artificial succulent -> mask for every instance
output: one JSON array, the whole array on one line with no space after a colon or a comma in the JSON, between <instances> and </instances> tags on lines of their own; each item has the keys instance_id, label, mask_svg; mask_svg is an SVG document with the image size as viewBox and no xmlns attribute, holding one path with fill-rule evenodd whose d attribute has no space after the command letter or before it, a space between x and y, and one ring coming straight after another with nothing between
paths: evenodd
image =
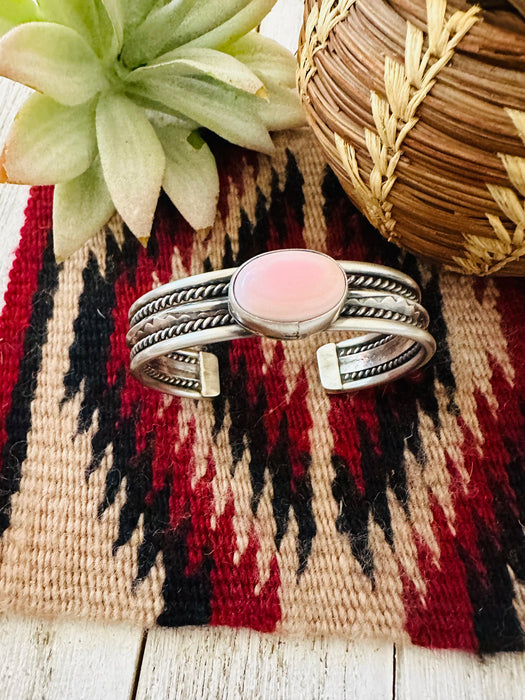
<instances>
[{"instance_id":1,"label":"artificial succulent","mask_svg":"<svg viewBox=\"0 0 525 700\"><path fill-rule=\"evenodd\" d=\"M194 229L206 228L213 223L219 191L219 180L215 160L201 133L202 127L237 145L271 154L273 147L269 131L297 126L304 121L295 90L295 62L293 56L277 43L253 31L276 2L273 0L26 0L0 0L0 75L36 89L17 115L0 159L0 182L37 185L54 185L54 242L57 258L63 259L81 246L118 211L129 228L144 244L149 236L161 187Z\"/></svg>"}]
</instances>

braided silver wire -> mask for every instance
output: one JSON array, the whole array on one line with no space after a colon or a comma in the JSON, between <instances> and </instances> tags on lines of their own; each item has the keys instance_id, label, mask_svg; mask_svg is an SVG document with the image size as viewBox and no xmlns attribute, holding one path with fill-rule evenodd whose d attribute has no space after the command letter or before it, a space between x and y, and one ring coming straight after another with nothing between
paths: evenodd
<instances>
[{"instance_id":1,"label":"braided silver wire","mask_svg":"<svg viewBox=\"0 0 525 700\"><path fill-rule=\"evenodd\" d=\"M337 353L340 359L357 354L375 349L389 342L395 336L389 335L385 335L376 340L347 347L338 348Z\"/></svg>"},{"instance_id":2,"label":"braided silver wire","mask_svg":"<svg viewBox=\"0 0 525 700\"><path fill-rule=\"evenodd\" d=\"M366 378L370 378L384 373L400 367L421 352L421 347L417 344L413 344L410 348L398 356L392 359L372 367L344 374L341 375L343 385L347 383L352 382Z\"/></svg>"},{"instance_id":3,"label":"braided silver wire","mask_svg":"<svg viewBox=\"0 0 525 700\"><path fill-rule=\"evenodd\" d=\"M417 293L412 289L400 283L388 279L384 277L369 275L365 275L347 274L349 289L368 289L393 293L398 294L412 301L417 301L418 297Z\"/></svg>"},{"instance_id":4,"label":"braided silver wire","mask_svg":"<svg viewBox=\"0 0 525 700\"><path fill-rule=\"evenodd\" d=\"M173 352L166 355L169 359L180 362L188 364L197 365L199 360L195 356L185 353Z\"/></svg>"},{"instance_id":5,"label":"braided silver wire","mask_svg":"<svg viewBox=\"0 0 525 700\"><path fill-rule=\"evenodd\" d=\"M228 312L218 315L208 314L188 320L182 320L173 325L152 333L148 335L136 343L131 350L131 359L144 350L156 344L175 337L185 334L189 334L197 331L220 327L234 324L234 319Z\"/></svg>"},{"instance_id":6,"label":"braided silver wire","mask_svg":"<svg viewBox=\"0 0 525 700\"><path fill-rule=\"evenodd\" d=\"M423 327L424 323L422 319L418 317L405 315L398 312L394 312L390 310L378 308L361 306L362 307L353 306L349 306L344 308L341 314L342 317L362 317L388 320L393 321L397 321L418 327Z\"/></svg>"},{"instance_id":7,"label":"braided silver wire","mask_svg":"<svg viewBox=\"0 0 525 700\"><path fill-rule=\"evenodd\" d=\"M153 379L169 385L175 387L197 391L200 391L201 385L199 380L195 379L179 377L180 376L169 375L154 368L149 364L145 364L142 370L143 372Z\"/></svg>"},{"instance_id":8,"label":"braided silver wire","mask_svg":"<svg viewBox=\"0 0 525 700\"><path fill-rule=\"evenodd\" d=\"M227 298L229 286L229 281L213 284L196 286L190 286L187 288L159 298L141 307L130 320L130 326L132 327L148 317L156 314L164 310L184 303L201 301L223 297Z\"/></svg>"}]
</instances>

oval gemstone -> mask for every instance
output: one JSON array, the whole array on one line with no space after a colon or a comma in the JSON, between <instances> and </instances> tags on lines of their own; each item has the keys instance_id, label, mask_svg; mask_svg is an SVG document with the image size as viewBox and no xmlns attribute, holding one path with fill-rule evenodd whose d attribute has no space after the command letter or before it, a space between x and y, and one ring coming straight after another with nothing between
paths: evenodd
<instances>
[{"instance_id":1,"label":"oval gemstone","mask_svg":"<svg viewBox=\"0 0 525 700\"><path fill-rule=\"evenodd\" d=\"M309 250L282 250L263 254L252 259L239 270L234 281L233 295L238 305L249 314L272 322L283 323L304 322L318 317L329 312L340 304L346 292L346 275L337 262L325 255Z\"/></svg>"}]
</instances>

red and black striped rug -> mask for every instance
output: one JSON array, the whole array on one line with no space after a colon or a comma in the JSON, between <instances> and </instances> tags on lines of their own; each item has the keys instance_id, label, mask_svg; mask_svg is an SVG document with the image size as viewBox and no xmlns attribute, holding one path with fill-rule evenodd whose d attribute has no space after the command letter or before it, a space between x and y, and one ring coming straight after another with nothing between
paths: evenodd
<instances>
[{"instance_id":1,"label":"red and black striped rug","mask_svg":"<svg viewBox=\"0 0 525 700\"><path fill-rule=\"evenodd\" d=\"M34 189L0 324L0 608L37 615L129 620L147 625L228 625L297 634L337 634L355 638L370 637L486 652L523 649L525 620L525 316L525 284L519 280L476 280L431 270L386 242L355 212L308 133L281 134L274 159L217 146L223 186L219 214L210 236L194 235L166 200L161 200L150 245L144 250L117 219L65 264L57 267L51 251L51 190ZM289 343L252 339L218 347L223 377L223 395L212 402L172 399L142 387L128 374L127 311L137 296L170 279L240 263L258 252L281 247L310 247L339 258L366 260L400 267L419 281L439 346L435 359L422 373L388 386L350 396L325 396L317 379L315 357L318 339Z\"/></svg>"}]
</instances>

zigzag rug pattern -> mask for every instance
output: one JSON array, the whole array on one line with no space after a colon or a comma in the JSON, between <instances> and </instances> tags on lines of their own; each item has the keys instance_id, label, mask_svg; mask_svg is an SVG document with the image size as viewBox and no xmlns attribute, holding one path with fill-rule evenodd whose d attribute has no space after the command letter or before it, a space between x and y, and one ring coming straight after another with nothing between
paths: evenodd
<instances>
[{"instance_id":1,"label":"zigzag rug pattern","mask_svg":"<svg viewBox=\"0 0 525 700\"><path fill-rule=\"evenodd\" d=\"M476 280L430 269L382 240L349 203L307 131L279 135L273 159L216 144L223 186L218 217L211 232L193 234L166 199L161 199L150 244L144 250L117 217L89 244L58 268L52 252L51 189L33 190L0 324L0 608L29 614L137 621L144 625L229 625L296 634L337 634L355 638L369 637L485 652L524 649L525 601L525 366L525 287L520 280ZM127 313L132 301L152 287L189 274L236 265L262 251L285 247L310 247L342 259L366 260L399 267L419 281L438 345L437 357L423 372L388 386L350 396L325 396L316 374L315 349L324 339L284 343L252 338L215 347L221 361L222 395L211 402L170 398L142 387L128 374Z\"/></svg>"}]
</instances>

